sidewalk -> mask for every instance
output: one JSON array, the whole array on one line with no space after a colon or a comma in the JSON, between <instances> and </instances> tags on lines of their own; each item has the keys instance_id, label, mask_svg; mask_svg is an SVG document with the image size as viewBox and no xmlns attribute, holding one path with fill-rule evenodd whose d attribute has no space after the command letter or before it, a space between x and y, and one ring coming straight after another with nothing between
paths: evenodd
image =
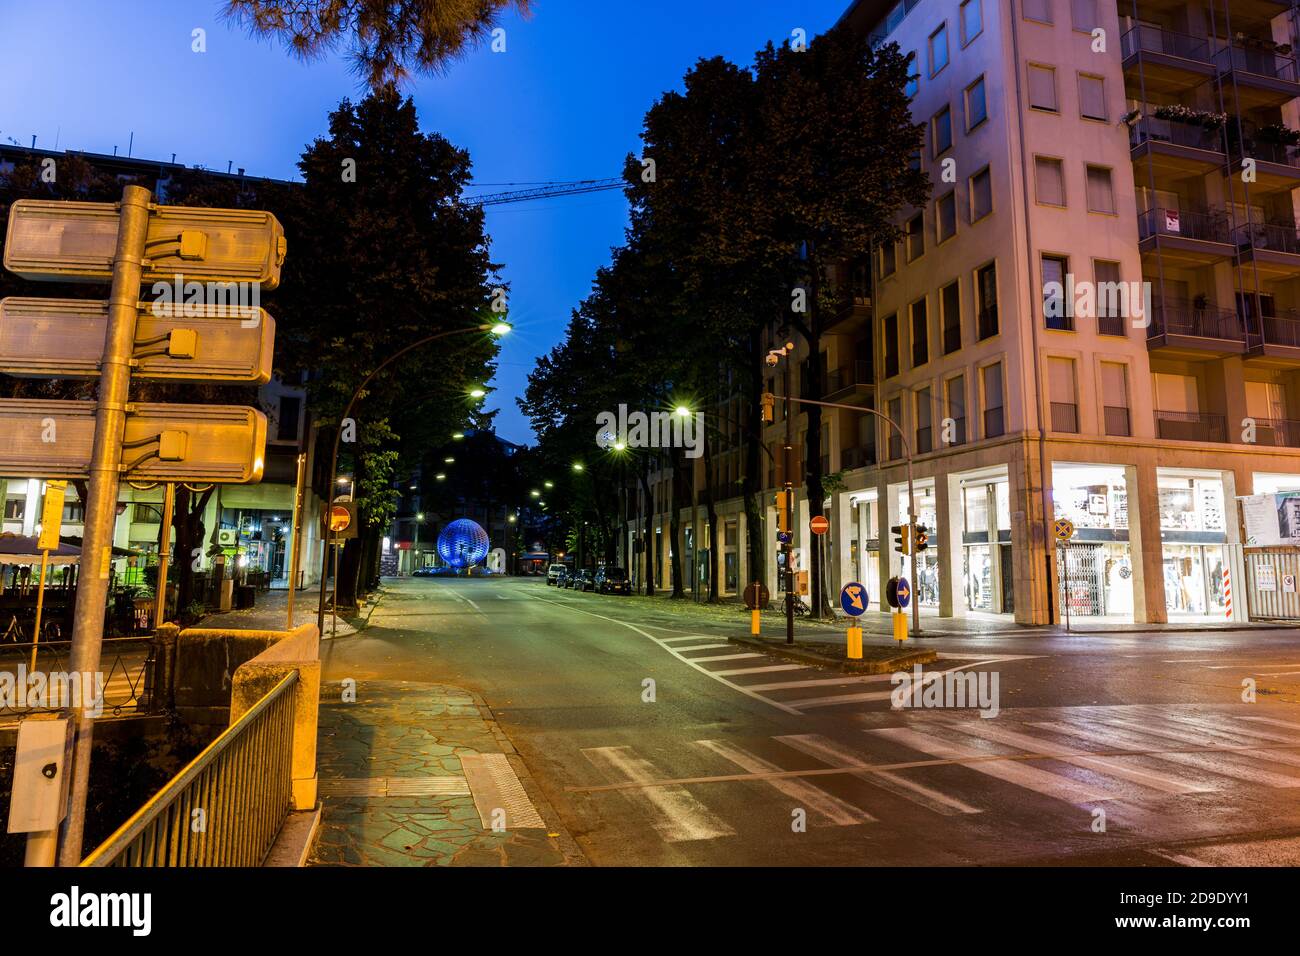
<instances>
[{"instance_id":1,"label":"sidewalk","mask_svg":"<svg viewBox=\"0 0 1300 956\"><path fill-rule=\"evenodd\" d=\"M479 697L454 685L368 680L356 686L356 703L343 703L341 683L322 684L318 751L322 820L309 865L378 866L538 866L585 865L586 860L528 774L522 761ZM505 828L495 831L490 824L495 813L505 820Z\"/></svg>"},{"instance_id":2,"label":"sidewalk","mask_svg":"<svg viewBox=\"0 0 1300 956\"><path fill-rule=\"evenodd\" d=\"M201 628L229 628L245 630L289 630L287 616L288 590L279 589L257 592L255 606L249 609L210 613L193 626ZM337 633L334 635L334 623L327 607L322 638L329 639L332 635L340 637L354 634L364 626L382 593L379 589L351 621L341 616L337 618ZM295 596L293 627L317 621L319 593L315 588L299 590Z\"/></svg>"}]
</instances>

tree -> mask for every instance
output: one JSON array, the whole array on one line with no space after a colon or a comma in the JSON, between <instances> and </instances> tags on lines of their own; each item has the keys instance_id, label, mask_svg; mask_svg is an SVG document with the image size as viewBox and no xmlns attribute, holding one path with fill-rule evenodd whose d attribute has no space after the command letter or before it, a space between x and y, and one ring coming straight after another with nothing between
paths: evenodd
<instances>
[{"instance_id":1,"label":"tree","mask_svg":"<svg viewBox=\"0 0 1300 956\"><path fill-rule=\"evenodd\" d=\"M309 61L341 45L347 45L355 71L375 90L415 73L438 73L496 31L503 11L513 9L526 14L531 6L529 0L293 0L227 0L224 15L249 29L255 36L277 38L298 58Z\"/></svg>"}]
</instances>

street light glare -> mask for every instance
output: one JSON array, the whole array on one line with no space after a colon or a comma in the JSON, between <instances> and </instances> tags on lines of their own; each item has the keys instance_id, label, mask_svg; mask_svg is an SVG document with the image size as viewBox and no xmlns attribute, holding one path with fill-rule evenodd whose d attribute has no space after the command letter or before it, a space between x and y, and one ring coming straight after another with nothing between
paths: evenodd
<instances>
[{"instance_id":1,"label":"street light glare","mask_svg":"<svg viewBox=\"0 0 1300 956\"><path fill-rule=\"evenodd\" d=\"M544 487L549 489L554 487L554 482L549 480L544 482Z\"/></svg>"},{"instance_id":2,"label":"street light glare","mask_svg":"<svg viewBox=\"0 0 1300 956\"><path fill-rule=\"evenodd\" d=\"M676 414L681 417L689 417L691 413L690 409L683 405L679 405L675 410Z\"/></svg>"},{"instance_id":3,"label":"street light glare","mask_svg":"<svg viewBox=\"0 0 1300 956\"><path fill-rule=\"evenodd\" d=\"M458 431L452 434L452 440L462 440L465 436L463 432Z\"/></svg>"},{"instance_id":4,"label":"street light glare","mask_svg":"<svg viewBox=\"0 0 1300 956\"><path fill-rule=\"evenodd\" d=\"M513 327L509 324L504 322L499 322L491 326L490 331L498 337L503 336L511 331Z\"/></svg>"},{"instance_id":5,"label":"street light glare","mask_svg":"<svg viewBox=\"0 0 1300 956\"><path fill-rule=\"evenodd\" d=\"M446 473L437 473L435 476L436 480L441 481L446 479Z\"/></svg>"},{"instance_id":6,"label":"street light glare","mask_svg":"<svg viewBox=\"0 0 1300 956\"><path fill-rule=\"evenodd\" d=\"M541 492L537 490L530 491L530 495L535 498L540 498Z\"/></svg>"},{"instance_id":7,"label":"street light glare","mask_svg":"<svg viewBox=\"0 0 1300 956\"><path fill-rule=\"evenodd\" d=\"M576 472L582 472L584 469L584 465L580 462L575 462L573 465L573 470Z\"/></svg>"},{"instance_id":8,"label":"street light glare","mask_svg":"<svg viewBox=\"0 0 1300 956\"><path fill-rule=\"evenodd\" d=\"M470 393L470 398L479 399L485 397L486 393L484 389L480 388L473 388Z\"/></svg>"},{"instance_id":9,"label":"street light glare","mask_svg":"<svg viewBox=\"0 0 1300 956\"><path fill-rule=\"evenodd\" d=\"M614 450L620 452L625 451L626 447L625 443L621 442L616 442L614 446Z\"/></svg>"},{"instance_id":10,"label":"street light glare","mask_svg":"<svg viewBox=\"0 0 1300 956\"><path fill-rule=\"evenodd\" d=\"M449 456L444 458L444 462L450 464L455 462L455 457Z\"/></svg>"}]
</instances>

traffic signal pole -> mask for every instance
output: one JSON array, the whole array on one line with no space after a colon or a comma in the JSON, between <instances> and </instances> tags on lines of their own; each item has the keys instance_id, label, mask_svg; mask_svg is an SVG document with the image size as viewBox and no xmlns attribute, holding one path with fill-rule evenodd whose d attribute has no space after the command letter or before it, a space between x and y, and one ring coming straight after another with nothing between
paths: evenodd
<instances>
[{"instance_id":1,"label":"traffic signal pole","mask_svg":"<svg viewBox=\"0 0 1300 956\"><path fill-rule=\"evenodd\" d=\"M783 542L786 609L786 643L791 646L794 642L794 577L792 567L793 541L793 483L791 479L791 461L793 416L787 402L786 413L786 436L783 453L783 464L785 523L788 541ZM784 371L784 390L788 396L790 389L790 363L786 361Z\"/></svg>"},{"instance_id":2,"label":"traffic signal pole","mask_svg":"<svg viewBox=\"0 0 1300 956\"><path fill-rule=\"evenodd\" d=\"M146 188L127 184L121 200L104 347L97 400L95 431L85 506L83 541L79 565L70 664L73 675L93 675L99 673L122 453L139 298L150 211L151 192ZM58 861L61 866L74 866L81 862L94 724L87 708L96 702L81 699L73 711L74 728L68 808L62 827Z\"/></svg>"}]
</instances>

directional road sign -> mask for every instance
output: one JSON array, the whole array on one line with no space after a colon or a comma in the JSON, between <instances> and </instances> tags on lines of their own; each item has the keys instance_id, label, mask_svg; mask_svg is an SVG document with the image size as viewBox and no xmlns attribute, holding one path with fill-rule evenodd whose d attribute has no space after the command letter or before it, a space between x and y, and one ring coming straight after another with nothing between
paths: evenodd
<instances>
[{"instance_id":1,"label":"directional road sign","mask_svg":"<svg viewBox=\"0 0 1300 956\"><path fill-rule=\"evenodd\" d=\"M858 582L850 582L842 588L840 596L841 606L845 613L852 617L858 617L866 612L868 600L867 588Z\"/></svg>"},{"instance_id":2,"label":"directional road sign","mask_svg":"<svg viewBox=\"0 0 1300 956\"><path fill-rule=\"evenodd\" d=\"M132 377L157 380L237 382L263 385L271 379L275 321L261 308L253 308L248 319L221 317L222 307L214 305L201 306L202 317L155 316L153 303L141 302L135 331L137 364ZM11 376L33 378L91 378L99 376L109 308L106 301L11 297L0 300L0 372Z\"/></svg>"},{"instance_id":3,"label":"directional road sign","mask_svg":"<svg viewBox=\"0 0 1300 956\"><path fill-rule=\"evenodd\" d=\"M253 408L235 406L159 404L129 404L121 454L122 477L141 481L247 483L261 481L266 435L266 416ZM88 478L95 430L95 402L85 401L0 399L0 474L15 477L58 478Z\"/></svg>"},{"instance_id":4,"label":"directional road sign","mask_svg":"<svg viewBox=\"0 0 1300 956\"><path fill-rule=\"evenodd\" d=\"M909 606L910 600L910 584L907 578L901 576L898 580L896 593L898 602L899 609L905 609Z\"/></svg>"}]
</instances>

